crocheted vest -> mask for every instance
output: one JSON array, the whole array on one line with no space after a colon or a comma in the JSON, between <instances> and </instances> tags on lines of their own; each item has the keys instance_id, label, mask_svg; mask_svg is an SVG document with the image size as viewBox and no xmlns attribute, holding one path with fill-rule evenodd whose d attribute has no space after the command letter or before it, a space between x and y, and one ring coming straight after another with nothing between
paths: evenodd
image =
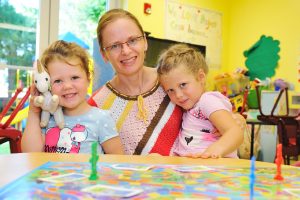
<instances>
[{"instance_id":1,"label":"crocheted vest","mask_svg":"<svg viewBox=\"0 0 300 200\"><path fill-rule=\"evenodd\" d=\"M179 107L174 105L160 86L158 82L156 84L150 91L142 94L147 112L147 118L145 121L137 117L138 109L138 102L137 100L138 96L129 96L121 94L113 88L109 82L93 94L93 96L88 101L90 105L98 107L105 110L109 110L116 123L116 126L120 136L126 154L142 155L152 153L158 153L162 155L172 155L175 144L181 127L182 111Z\"/></svg>"}]
</instances>

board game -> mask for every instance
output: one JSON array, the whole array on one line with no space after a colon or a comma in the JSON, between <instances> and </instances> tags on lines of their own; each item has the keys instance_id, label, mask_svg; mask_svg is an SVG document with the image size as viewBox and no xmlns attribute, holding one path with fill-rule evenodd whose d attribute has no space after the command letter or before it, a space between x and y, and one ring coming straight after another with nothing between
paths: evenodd
<instances>
[{"instance_id":1,"label":"board game","mask_svg":"<svg viewBox=\"0 0 300 200\"><path fill-rule=\"evenodd\" d=\"M90 163L86 162L48 162L13 182L0 189L0 199L105 199L212 199L249 199L250 190L249 187L249 180L250 168L243 168L215 166L210 167L199 165L159 165L131 164L97 163L97 180L90 180L89 177L91 170ZM276 173L276 167L274 168L256 168L253 195L253 199L300 199L300 168L282 168L283 181L273 180Z\"/></svg>"}]
</instances>

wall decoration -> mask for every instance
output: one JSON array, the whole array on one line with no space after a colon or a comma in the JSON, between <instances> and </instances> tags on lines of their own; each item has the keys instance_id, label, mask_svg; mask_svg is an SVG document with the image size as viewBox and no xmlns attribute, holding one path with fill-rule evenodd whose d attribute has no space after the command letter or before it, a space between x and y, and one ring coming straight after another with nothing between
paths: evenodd
<instances>
[{"instance_id":1,"label":"wall decoration","mask_svg":"<svg viewBox=\"0 0 300 200\"><path fill-rule=\"evenodd\" d=\"M206 54L205 56L208 64L211 69L219 69L221 66L221 49L222 45L221 24L222 14L217 12L186 4L180 3L178 1L170 0L166 0L165 35L166 39L175 40L182 42L196 44L206 46Z\"/></svg>"},{"instance_id":2,"label":"wall decoration","mask_svg":"<svg viewBox=\"0 0 300 200\"><path fill-rule=\"evenodd\" d=\"M279 44L281 43L277 40L273 39L273 37L269 36L262 35L258 41L251 47L248 50L244 51L244 55L247 59L246 58L245 64L249 71L250 80L254 80L256 78L263 80L273 77L275 74L275 68L277 67L278 61L280 58L279 53L280 49Z\"/></svg>"}]
</instances>

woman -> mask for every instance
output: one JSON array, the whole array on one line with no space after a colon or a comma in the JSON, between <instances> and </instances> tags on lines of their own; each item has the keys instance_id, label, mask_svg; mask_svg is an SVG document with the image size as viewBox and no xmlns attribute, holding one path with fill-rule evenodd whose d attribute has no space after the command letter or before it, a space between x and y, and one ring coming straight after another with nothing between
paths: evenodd
<instances>
[{"instance_id":1,"label":"woman","mask_svg":"<svg viewBox=\"0 0 300 200\"><path fill-rule=\"evenodd\" d=\"M133 154L140 155L152 153L157 153L161 155L173 155L173 149L177 142L177 138L181 127L182 109L170 102L170 99L159 84L156 69L144 66L145 53L148 47L146 37L141 25L133 14L121 9L114 9L107 12L100 18L97 29L97 35L101 53L105 61L111 63L116 73L114 77L102 87L96 91L89 100L90 105L96 106L102 109L110 110L113 118L115 119L117 128L126 154ZM244 128L245 123L239 115L236 121Z\"/></svg>"},{"instance_id":2,"label":"woman","mask_svg":"<svg viewBox=\"0 0 300 200\"><path fill-rule=\"evenodd\" d=\"M182 113L181 109L170 102L170 100L159 84L156 69L144 66L145 53L148 47L144 31L135 16L125 10L119 9L113 9L104 14L100 20L97 29L97 35L101 53L105 61L111 63L116 73L114 77L96 92L93 95L89 100L90 104L110 111L117 124L117 129L120 135L126 154L141 154L158 153L162 155L171 155L173 147L178 135L180 129Z\"/></svg>"}]
</instances>

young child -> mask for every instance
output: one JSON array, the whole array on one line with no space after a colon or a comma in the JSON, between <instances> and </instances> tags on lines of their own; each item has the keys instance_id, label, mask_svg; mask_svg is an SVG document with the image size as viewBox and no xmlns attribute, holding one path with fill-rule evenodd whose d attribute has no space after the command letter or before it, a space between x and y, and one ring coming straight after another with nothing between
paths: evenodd
<instances>
[{"instance_id":1,"label":"young child","mask_svg":"<svg viewBox=\"0 0 300 200\"><path fill-rule=\"evenodd\" d=\"M27 123L22 140L22 152L39 152L43 151L47 152L68 153L90 153L92 142L96 141L100 144L97 152L111 154L123 154L123 148L118 134L116 130L115 123L108 112L89 105L86 100L87 92L91 77L91 73L88 68L89 62L89 57L86 51L76 44L63 41L56 41L45 50L41 58L41 63L50 75L51 91L59 97L59 103L63 109L65 125L63 129L59 129L52 116L45 130L40 128L40 108L34 106L32 97L30 103ZM37 90L34 86L32 89L32 95L39 95Z\"/></svg>"},{"instance_id":2,"label":"young child","mask_svg":"<svg viewBox=\"0 0 300 200\"><path fill-rule=\"evenodd\" d=\"M228 98L218 92L209 92L205 90L206 76L208 68L201 53L184 44L177 44L172 46L160 55L157 69L160 82L162 86L169 96L172 102L178 105L184 109L182 128L179 137L178 145L174 149L174 155L207 158L231 157L237 158L237 148L243 143L243 129L236 123L232 113L232 107Z\"/></svg>"}]
</instances>

